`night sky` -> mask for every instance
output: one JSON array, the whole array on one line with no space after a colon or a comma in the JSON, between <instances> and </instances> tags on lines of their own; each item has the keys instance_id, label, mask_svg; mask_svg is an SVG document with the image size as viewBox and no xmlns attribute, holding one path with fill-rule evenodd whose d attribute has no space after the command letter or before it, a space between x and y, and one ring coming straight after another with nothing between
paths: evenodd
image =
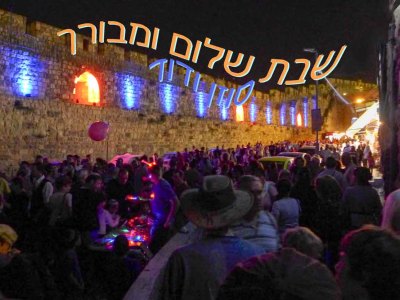
<instances>
[{"instance_id":1,"label":"night sky","mask_svg":"<svg viewBox=\"0 0 400 300\"><path fill-rule=\"evenodd\" d=\"M113 20L124 23L129 37L129 22L141 23L151 28L155 26L161 29L158 50L150 50L146 52L151 56L167 59L172 32L182 33L194 42L209 37L214 44L247 55L254 55L256 59L251 73L238 82L244 82L264 76L268 70L270 58L281 58L293 63L296 58L313 58L312 54L303 53L303 48L317 48L319 52L327 54L331 50L339 50L345 43L348 47L338 67L329 77L352 79L360 79L371 82L376 82L377 66L377 49L379 44L386 41L389 16L387 1L381 0L218 0L203 0L181 1L173 0L139 1L121 0L115 1L28 0L10 1L0 1L1 7L37 20L64 28L77 29L77 25L86 22L95 22ZM232 78L224 72L223 67L217 67L212 70L207 68L208 58L201 53L199 63L190 65L196 70L220 77ZM300 73L294 69L288 75L288 79L296 79ZM271 83L267 85L257 85L258 89L277 86ZM106 31L106 38L114 38L113 32ZM278 71L271 81L276 83L280 73ZM143 48L131 46L135 50L143 52Z\"/></svg>"}]
</instances>

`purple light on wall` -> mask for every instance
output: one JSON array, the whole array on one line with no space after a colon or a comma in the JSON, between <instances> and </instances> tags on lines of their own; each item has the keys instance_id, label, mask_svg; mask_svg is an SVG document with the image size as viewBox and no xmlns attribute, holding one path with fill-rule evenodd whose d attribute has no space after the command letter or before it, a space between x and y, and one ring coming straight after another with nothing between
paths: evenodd
<instances>
[{"instance_id":1,"label":"purple light on wall","mask_svg":"<svg viewBox=\"0 0 400 300\"><path fill-rule=\"evenodd\" d=\"M267 101L266 106L265 117L266 115L266 123L268 124L272 124L272 105L271 101Z\"/></svg>"},{"instance_id":2,"label":"purple light on wall","mask_svg":"<svg viewBox=\"0 0 400 300\"><path fill-rule=\"evenodd\" d=\"M140 99L142 95L143 89L145 82L145 80L141 77L128 74L117 74L117 77L120 84L121 103L123 108L128 109L132 109L136 110L140 108Z\"/></svg>"},{"instance_id":3,"label":"purple light on wall","mask_svg":"<svg viewBox=\"0 0 400 300\"><path fill-rule=\"evenodd\" d=\"M227 107L226 109L226 105L225 102L222 102L219 106L220 112L220 116L221 120L225 120L224 121L228 119L229 117L229 112Z\"/></svg>"},{"instance_id":4,"label":"purple light on wall","mask_svg":"<svg viewBox=\"0 0 400 300\"><path fill-rule=\"evenodd\" d=\"M8 62L6 71L5 72L5 81L9 80L13 92L19 96L32 97L38 97L41 90L44 84L43 81L43 76L45 68L44 62L34 55L25 50L19 50L5 47L0 50L2 55L5 57Z\"/></svg>"},{"instance_id":5,"label":"purple light on wall","mask_svg":"<svg viewBox=\"0 0 400 300\"><path fill-rule=\"evenodd\" d=\"M316 109L317 107L317 102L315 94L313 97L312 95L312 105L313 109Z\"/></svg>"},{"instance_id":6,"label":"purple light on wall","mask_svg":"<svg viewBox=\"0 0 400 300\"><path fill-rule=\"evenodd\" d=\"M282 103L281 105L280 112L280 125L286 125L286 103Z\"/></svg>"},{"instance_id":7,"label":"purple light on wall","mask_svg":"<svg viewBox=\"0 0 400 300\"><path fill-rule=\"evenodd\" d=\"M227 106L228 106L229 99L224 97L225 98L222 98L218 104L220 116L220 119L225 121L226 120L229 118L229 110Z\"/></svg>"},{"instance_id":8,"label":"purple light on wall","mask_svg":"<svg viewBox=\"0 0 400 300\"><path fill-rule=\"evenodd\" d=\"M176 108L177 101L180 93L180 89L179 87L169 83L160 83L159 86L159 95L161 102L161 107L164 113L171 114L175 112Z\"/></svg>"},{"instance_id":9,"label":"purple light on wall","mask_svg":"<svg viewBox=\"0 0 400 300\"><path fill-rule=\"evenodd\" d=\"M197 91L199 92L195 93L195 100L196 114L197 116L202 118L206 116L207 110L207 103L206 105L207 97L207 93L201 91Z\"/></svg>"},{"instance_id":10,"label":"purple light on wall","mask_svg":"<svg viewBox=\"0 0 400 300\"><path fill-rule=\"evenodd\" d=\"M250 116L250 120L253 124L256 121L258 109L257 105L255 101L256 101L256 98L254 97L253 96L252 101L250 104L249 111Z\"/></svg>"},{"instance_id":11,"label":"purple light on wall","mask_svg":"<svg viewBox=\"0 0 400 300\"><path fill-rule=\"evenodd\" d=\"M290 103L290 109L289 107L290 117L290 121L292 126L295 126L296 124L296 101L294 100L293 99Z\"/></svg>"},{"instance_id":12,"label":"purple light on wall","mask_svg":"<svg viewBox=\"0 0 400 300\"><path fill-rule=\"evenodd\" d=\"M308 109L309 105L308 103L308 99L309 98L305 97L303 99L303 121L304 127L308 127Z\"/></svg>"}]
</instances>

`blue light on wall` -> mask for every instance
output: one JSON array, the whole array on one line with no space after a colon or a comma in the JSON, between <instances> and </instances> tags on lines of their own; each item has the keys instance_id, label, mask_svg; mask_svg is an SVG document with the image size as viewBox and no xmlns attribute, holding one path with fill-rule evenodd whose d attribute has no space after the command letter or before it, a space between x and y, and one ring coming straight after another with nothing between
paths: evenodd
<instances>
[{"instance_id":1,"label":"blue light on wall","mask_svg":"<svg viewBox=\"0 0 400 300\"><path fill-rule=\"evenodd\" d=\"M282 103L281 105L280 112L280 124L282 125L286 125L286 103Z\"/></svg>"},{"instance_id":2,"label":"blue light on wall","mask_svg":"<svg viewBox=\"0 0 400 300\"><path fill-rule=\"evenodd\" d=\"M206 105L207 97L207 93L199 91L200 92L195 93L195 98L196 116L197 116L202 118L206 116L207 110L207 103Z\"/></svg>"},{"instance_id":3,"label":"blue light on wall","mask_svg":"<svg viewBox=\"0 0 400 300\"><path fill-rule=\"evenodd\" d=\"M43 85L43 75L45 67L44 63L37 57L25 50L24 51L5 47L1 51L9 63L5 74L6 80L9 78L12 87L12 91L19 96L30 97L38 97Z\"/></svg>"},{"instance_id":4,"label":"blue light on wall","mask_svg":"<svg viewBox=\"0 0 400 300\"><path fill-rule=\"evenodd\" d=\"M292 126L295 126L296 124L296 101L292 100L290 103L290 109L289 107L290 117L290 122Z\"/></svg>"},{"instance_id":5,"label":"blue light on wall","mask_svg":"<svg viewBox=\"0 0 400 300\"><path fill-rule=\"evenodd\" d=\"M316 96L312 96L312 105L313 109L316 109L317 107L317 103Z\"/></svg>"},{"instance_id":6,"label":"blue light on wall","mask_svg":"<svg viewBox=\"0 0 400 300\"><path fill-rule=\"evenodd\" d=\"M142 95L143 89L145 82L145 80L141 77L128 74L117 74L118 79L120 84L121 93L122 107L128 109L132 109L136 110L140 108L140 99Z\"/></svg>"},{"instance_id":7,"label":"blue light on wall","mask_svg":"<svg viewBox=\"0 0 400 300\"><path fill-rule=\"evenodd\" d=\"M257 117L258 107L257 109L256 98L254 97L253 96L252 101L250 104L249 111L250 116L250 120L253 124L256 121Z\"/></svg>"},{"instance_id":8,"label":"blue light on wall","mask_svg":"<svg viewBox=\"0 0 400 300\"><path fill-rule=\"evenodd\" d=\"M309 98L305 97L303 99L303 121L304 127L308 127L308 99Z\"/></svg>"},{"instance_id":9,"label":"blue light on wall","mask_svg":"<svg viewBox=\"0 0 400 300\"><path fill-rule=\"evenodd\" d=\"M271 101L267 101L266 106L266 112L265 110L266 120L267 124L272 124L272 105Z\"/></svg>"},{"instance_id":10,"label":"blue light on wall","mask_svg":"<svg viewBox=\"0 0 400 300\"><path fill-rule=\"evenodd\" d=\"M225 121L226 120L228 119L229 115L228 109L225 106L225 104L221 104L220 107L220 118Z\"/></svg>"},{"instance_id":11,"label":"blue light on wall","mask_svg":"<svg viewBox=\"0 0 400 300\"><path fill-rule=\"evenodd\" d=\"M164 113L171 114L175 112L176 108L176 103L179 96L180 91L180 87L167 83L160 83L159 86L159 95L161 102L161 107Z\"/></svg>"},{"instance_id":12,"label":"blue light on wall","mask_svg":"<svg viewBox=\"0 0 400 300\"><path fill-rule=\"evenodd\" d=\"M229 118L229 112L228 103L226 103L230 100L226 98L223 98L220 102L218 106L219 106L220 118L220 119L225 121L226 120Z\"/></svg>"}]
</instances>

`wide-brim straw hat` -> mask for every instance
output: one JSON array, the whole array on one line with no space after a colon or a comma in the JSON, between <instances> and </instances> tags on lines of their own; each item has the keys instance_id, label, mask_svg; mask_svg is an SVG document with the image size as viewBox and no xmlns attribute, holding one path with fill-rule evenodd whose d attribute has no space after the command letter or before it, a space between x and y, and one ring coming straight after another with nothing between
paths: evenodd
<instances>
[{"instance_id":1,"label":"wide-brim straw hat","mask_svg":"<svg viewBox=\"0 0 400 300\"><path fill-rule=\"evenodd\" d=\"M185 191L181 197L181 206L184 213L190 221L199 227L209 229L216 229L225 227L240 219L247 214L253 205L253 197L246 191L233 189L231 181L228 176L216 175L212 175L204 177L202 186L198 189L190 189Z\"/></svg>"}]
</instances>

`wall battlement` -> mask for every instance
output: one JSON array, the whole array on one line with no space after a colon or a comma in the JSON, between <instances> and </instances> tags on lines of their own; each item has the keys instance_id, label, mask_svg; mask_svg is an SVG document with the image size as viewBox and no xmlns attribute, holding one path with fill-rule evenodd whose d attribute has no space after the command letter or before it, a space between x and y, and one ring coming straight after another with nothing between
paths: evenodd
<instances>
[{"instance_id":1,"label":"wall battlement","mask_svg":"<svg viewBox=\"0 0 400 300\"><path fill-rule=\"evenodd\" d=\"M160 84L157 80L158 72L147 68L152 61L144 54L109 44L91 44L90 37L77 33L77 55L71 56L69 40L66 36L58 37L56 33L62 29L5 11L0 9L0 122L0 168L14 169L18 161L32 159L38 152L54 159L61 159L68 153L91 154L105 157L105 142L92 142L87 135L87 128L94 121L101 120L110 122L111 130L109 138L109 156L125 152L146 153L171 151L194 145L205 145L211 147L222 144L226 147L257 141L266 142L291 139L302 140L311 138L311 112L315 88L313 84L266 92L254 91L250 100L244 106L244 122L235 122L235 106L224 112L216 104L216 94L210 110L205 107L204 98L213 82L229 88L238 88L236 83L202 74L201 94L183 85L184 70L178 68L173 81ZM328 85L319 84L319 104L325 117L324 131L343 130L349 125L351 117L348 107L337 101ZM94 106L76 104L77 97L73 90L77 88L76 78L87 71L95 77L99 86L100 102ZM330 79L339 91L351 93L359 89L368 90L377 88L374 84L338 79ZM293 113L302 115L304 127L296 127L293 123ZM227 120L221 120L223 114L227 115Z\"/></svg>"}]
</instances>

